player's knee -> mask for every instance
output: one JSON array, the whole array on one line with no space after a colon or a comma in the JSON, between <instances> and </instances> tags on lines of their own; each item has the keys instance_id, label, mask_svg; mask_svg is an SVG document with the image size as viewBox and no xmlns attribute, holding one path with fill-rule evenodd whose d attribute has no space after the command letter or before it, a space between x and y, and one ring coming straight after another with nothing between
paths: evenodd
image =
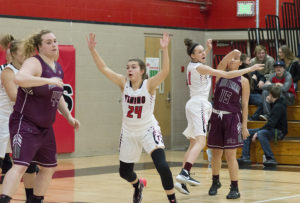
<instances>
[{"instance_id":1,"label":"player's knee","mask_svg":"<svg viewBox=\"0 0 300 203\"><path fill-rule=\"evenodd\" d=\"M10 170L14 172L11 173L17 174L23 176L26 170L27 170L27 166L22 165L18 165L14 164Z\"/></svg>"},{"instance_id":2,"label":"player's knee","mask_svg":"<svg viewBox=\"0 0 300 203\"><path fill-rule=\"evenodd\" d=\"M165 154L163 149L157 149L153 151L151 155L156 168L161 178L163 187L166 190L170 190L174 187L172 175L171 171L167 163L165 158Z\"/></svg>"},{"instance_id":3,"label":"player's knee","mask_svg":"<svg viewBox=\"0 0 300 203\"><path fill-rule=\"evenodd\" d=\"M163 149L157 149L155 150L151 153L151 156L154 164L156 168L160 175L161 174L166 173L167 170L169 170L169 167L166 161L165 154Z\"/></svg>"},{"instance_id":4,"label":"player's knee","mask_svg":"<svg viewBox=\"0 0 300 203\"><path fill-rule=\"evenodd\" d=\"M38 170L39 170L37 165L35 164L30 164L25 173L31 174L34 173L38 172Z\"/></svg>"},{"instance_id":5,"label":"player's knee","mask_svg":"<svg viewBox=\"0 0 300 203\"><path fill-rule=\"evenodd\" d=\"M119 171L120 177L128 181L129 182L134 182L132 181L136 180L137 176L135 172L133 170L133 164L123 163L125 162L120 162L120 166Z\"/></svg>"}]
</instances>

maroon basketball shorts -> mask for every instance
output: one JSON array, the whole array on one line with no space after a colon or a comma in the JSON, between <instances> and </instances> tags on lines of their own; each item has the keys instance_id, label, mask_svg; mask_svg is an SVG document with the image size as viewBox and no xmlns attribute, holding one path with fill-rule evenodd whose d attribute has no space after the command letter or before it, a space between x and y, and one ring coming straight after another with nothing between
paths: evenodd
<instances>
[{"instance_id":1,"label":"maroon basketball shorts","mask_svg":"<svg viewBox=\"0 0 300 203\"><path fill-rule=\"evenodd\" d=\"M14 164L21 165L29 166L31 162L35 163L44 167L53 167L57 166L56 153L56 145L53 128L41 128L37 126L29 120L22 115L18 116L11 116L9 124L11 144Z\"/></svg>"},{"instance_id":2,"label":"maroon basketball shorts","mask_svg":"<svg viewBox=\"0 0 300 203\"><path fill-rule=\"evenodd\" d=\"M229 149L238 148L243 146L242 131L242 117L241 113L237 113L221 114L214 112L213 112L211 116L210 123L207 145L210 148Z\"/></svg>"}]
</instances>

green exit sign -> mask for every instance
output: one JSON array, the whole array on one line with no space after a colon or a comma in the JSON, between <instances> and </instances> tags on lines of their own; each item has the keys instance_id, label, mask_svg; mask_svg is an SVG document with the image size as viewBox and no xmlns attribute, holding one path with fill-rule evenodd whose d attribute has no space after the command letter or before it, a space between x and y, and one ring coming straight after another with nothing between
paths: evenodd
<instances>
[{"instance_id":1,"label":"green exit sign","mask_svg":"<svg viewBox=\"0 0 300 203\"><path fill-rule=\"evenodd\" d=\"M255 14L255 2L253 1L238 1L237 4L237 16L243 17L254 16Z\"/></svg>"}]
</instances>

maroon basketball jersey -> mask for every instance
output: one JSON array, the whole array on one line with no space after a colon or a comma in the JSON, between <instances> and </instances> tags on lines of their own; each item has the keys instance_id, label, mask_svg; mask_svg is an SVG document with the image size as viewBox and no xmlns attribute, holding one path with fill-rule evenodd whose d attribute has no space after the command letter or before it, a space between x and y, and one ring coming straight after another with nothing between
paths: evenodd
<instances>
[{"instance_id":1,"label":"maroon basketball jersey","mask_svg":"<svg viewBox=\"0 0 300 203\"><path fill-rule=\"evenodd\" d=\"M219 110L237 113L237 112L241 112L241 103L242 93L241 76L238 77L230 79L220 78L216 85L215 90L213 101L213 108L217 110Z\"/></svg>"},{"instance_id":2,"label":"maroon basketball jersey","mask_svg":"<svg viewBox=\"0 0 300 203\"><path fill-rule=\"evenodd\" d=\"M53 85L45 85L36 87L28 88L23 88L19 87L18 90L16 102L14 107L14 111L19 113L20 116L23 115L28 119L35 123L38 127L39 126L43 128L47 128L51 127L55 120L58 103L63 93L63 88ZM34 56L40 61L42 68L42 73L41 77L47 78L58 77L62 79L64 75L61 67L59 63L55 62L56 69L55 71L47 64L43 60L39 55Z\"/></svg>"}]
</instances>

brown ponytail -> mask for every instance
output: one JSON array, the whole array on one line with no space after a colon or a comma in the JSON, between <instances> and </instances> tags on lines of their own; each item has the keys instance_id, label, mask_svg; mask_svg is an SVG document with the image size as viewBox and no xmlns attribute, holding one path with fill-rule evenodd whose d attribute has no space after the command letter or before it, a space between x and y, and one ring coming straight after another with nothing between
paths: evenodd
<instances>
[{"instance_id":1,"label":"brown ponytail","mask_svg":"<svg viewBox=\"0 0 300 203\"><path fill-rule=\"evenodd\" d=\"M188 38L187 38L183 40L185 41L184 42L187 47L187 53L190 57L191 55L192 54L193 54L195 47L199 45L198 43L192 42L194 41Z\"/></svg>"},{"instance_id":2,"label":"brown ponytail","mask_svg":"<svg viewBox=\"0 0 300 203\"><path fill-rule=\"evenodd\" d=\"M10 45L10 44L14 39L14 38L11 34L7 34L3 36L0 40L0 47L5 50L9 49Z\"/></svg>"}]
</instances>

